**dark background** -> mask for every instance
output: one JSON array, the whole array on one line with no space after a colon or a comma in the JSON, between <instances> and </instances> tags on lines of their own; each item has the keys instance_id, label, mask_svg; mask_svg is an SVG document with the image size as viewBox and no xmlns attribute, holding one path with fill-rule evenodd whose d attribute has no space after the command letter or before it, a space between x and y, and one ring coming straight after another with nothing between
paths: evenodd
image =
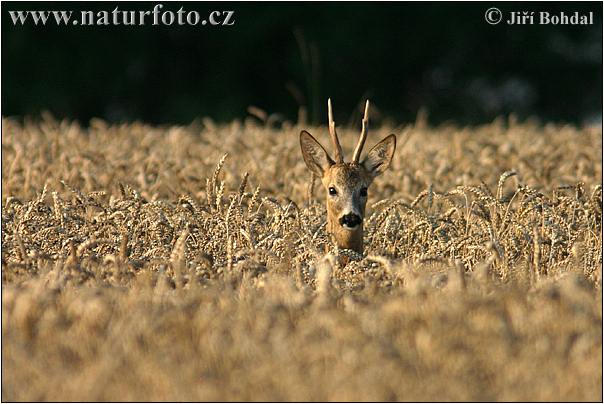
<instances>
[{"instance_id":1,"label":"dark background","mask_svg":"<svg viewBox=\"0 0 604 404\"><path fill-rule=\"evenodd\" d=\"M24 26L12 24L7 10L74 10L74 18L77 10L152 10L156 3L2 3L2 116L36 116L46 109L58 117L76 118L85 124L94 116L114 121L142 120L154 123L187 123L203 115L223 121L244 117L250 104L295 121L300 105L308 108L310 121L323 123L326 97L333 97L335 112L351 117L364 98L370 97L378 113L403 122L415 119L419 110L424 107L432 124L450 120L461 124L487 122L499 115L513 112L522 119L533 116L542 120L567 121L576 123L599 122L602 116L602 2L549 4L507 3L236 3L165 3L163 10L197 10L203 18L213 10L235 10L235 25L230 27L190 26L100 27L35 26L31 20ZM511 11L594 12L594 26L488 25L483 17L486 10L495 5L505 13Z\"/></svg>"}]
</instances>

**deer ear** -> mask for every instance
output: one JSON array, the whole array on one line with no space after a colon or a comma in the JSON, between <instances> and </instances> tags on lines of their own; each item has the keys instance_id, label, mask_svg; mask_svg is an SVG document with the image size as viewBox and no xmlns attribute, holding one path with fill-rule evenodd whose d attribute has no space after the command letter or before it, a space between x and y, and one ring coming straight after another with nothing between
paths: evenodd
<instances>
[{"instance_id":1,"label":"deer ear","mask_svg":"<svg viewBox=\"0 0 604 404\"><path fill-rule=\"evenodd\" d=\"M334 161L330 158L328 154L318 141L309 133L303 130L300 134L300 143L303 157L306 164L310 171L316 174L319 178L323 177L325 171L334 164Z\"/></svg>"},{"instance_id":2,"label":"deer ear","mask_svg":"<svg viewBox=\"0 0 604 404\"><path fill-rule=\"evenodd\" d=\"M386 171L390 164L396 148L396 135L391 134L375 145L368 153L362 164L365 168L374 178Z\"/></svg>"}]
</instances>

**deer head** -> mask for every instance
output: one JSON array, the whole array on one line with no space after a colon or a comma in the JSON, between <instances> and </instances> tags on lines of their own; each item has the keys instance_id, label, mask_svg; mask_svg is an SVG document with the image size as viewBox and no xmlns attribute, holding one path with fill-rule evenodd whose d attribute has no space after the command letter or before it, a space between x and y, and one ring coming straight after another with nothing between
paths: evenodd
<instances>
[{"instance_id":1,"label":"deer head","mask_svg":"<svg viewBox=\"0 0 604 404\"><path fill-rule=\"evenodd\" d=\"M392 134L383 139L372 148L363 161L359 163L362 150L367 136L369 100L365 106L365 111L362 123L362 130L351 162L344 162L343 154L336 131L330 99L328 105L329 131L334 147L334 159L332 159L320 143L308 132L303 130L300 134L300 141L302 154L308 169L320 178L325 189L328 220L327 229L334 239L339 248L351 249L362 254L363 250L363 222L369 187L375 178L382 173L389 167L396 148L396 136Z\"/></svg>"}]
</instances>

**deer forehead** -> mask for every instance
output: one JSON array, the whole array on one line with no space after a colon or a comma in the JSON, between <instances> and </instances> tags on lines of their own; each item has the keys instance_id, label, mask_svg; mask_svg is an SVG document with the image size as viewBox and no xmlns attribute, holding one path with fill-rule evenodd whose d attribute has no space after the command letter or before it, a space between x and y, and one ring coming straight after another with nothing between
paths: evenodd
<instances>
[{"instance_id":1,"label":"deer forehead","mask_svg":"<svg viewBox=\"0 0 604 404\"><path fill-rule=\"evenodd\" d=\"M340 164L335 164L325 171L322 181L323 185L327 188L333 186L337 186L346 189L354 189L364 187L368 187L371 183L372 179L370 175L364 167L358 164L350 163L338 163Z\"/></svg>"}]
</instances>

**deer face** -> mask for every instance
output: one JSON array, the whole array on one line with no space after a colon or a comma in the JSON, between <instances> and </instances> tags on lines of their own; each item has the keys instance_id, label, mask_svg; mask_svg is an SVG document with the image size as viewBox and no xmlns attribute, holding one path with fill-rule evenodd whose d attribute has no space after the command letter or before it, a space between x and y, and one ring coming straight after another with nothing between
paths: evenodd
<instances>
[{"instance_id":1,"label":"deer face","mask_svg":"<svg viewBox=\"0 0 604 404\"><path fill-rule=\"evenodd\" d=\"M396 138L393 134L385 138L372 149L362 163L335 163L316 139L306 131L302 131L300 138L302 154L308 168L320 178L326 193L328 218L332 225L337 224L345 230L352 231L362 225L369 188L374 179L388 168L394 153L396 145Z\"/></svg>"},{"instance_id":2,"label":"deer face","mask_svg":"<svg viewBox=\"0 0 604 404\"><path fill-rule=\"evenodd\" d=\"M331 106L329 102L330 131L336 152L336 162L332 159L323 147L307 130L300 133L300 141L303 157L309 170L321 179L326 195L328 219L328 231L334 236L339 247L352 249L362 253L362 241L363 221L368 194L368 189L375 178L386 170L389 166L396 148L396 135L389 135L373 147L363 161L359 163L359 159L366 136L367 120L367 106L363 123L363 130L353 157L353 161L349 163L344 163L331 112Z\"/></svg>"},{"instance_id":3,"label":"deer face","mask_svg":"<svg viewBox=\"0 0 604 404\"><path fill-rule=\"evenodd\" d=\"M357 229L362 223L364 217L368 188L372 182L372 178L363 167L357 164L334 164L325 172L322 178L322 183L326 192L326 198L328 217L336 220L338 225L342 226L343 229L350 231Z\"/></svg>"}]
</instances>

